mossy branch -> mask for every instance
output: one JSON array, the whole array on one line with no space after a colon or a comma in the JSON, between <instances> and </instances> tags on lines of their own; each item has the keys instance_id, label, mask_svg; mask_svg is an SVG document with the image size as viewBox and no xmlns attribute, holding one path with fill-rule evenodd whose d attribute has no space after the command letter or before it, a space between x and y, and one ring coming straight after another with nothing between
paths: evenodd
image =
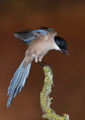
<instances>
[{"instance_id":1,"label":"mossy branch","mask_svg":"<svg viewBox=\"0 0 85 120\"><path fill-rule=\"evenodd\" d=\"M50 94L52 90L53 80L53 75L52 68L49 66L45 66L44 68L43 66L44 74L45 74L44 85L42 90L40 94L40 102L43 113L43 116L41 117L46 118L49 120L69 120L69 115L65 114L63 116L57 115L53 109L51 108L50 107L52 98L49 97L49 93Z\"/></svg>"}]
</instances>

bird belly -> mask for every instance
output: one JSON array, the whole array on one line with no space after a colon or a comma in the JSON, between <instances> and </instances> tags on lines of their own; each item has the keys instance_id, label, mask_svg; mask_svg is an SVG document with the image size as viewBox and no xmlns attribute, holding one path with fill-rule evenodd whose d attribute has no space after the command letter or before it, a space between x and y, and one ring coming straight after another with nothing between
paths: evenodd
<instances>
[{"instance_id":1,"label":"bird belly","mask_svg":"<svg viewBox=\"0 0 85 120\"><path fill-rule=\"evenodd\" d=\"M36 45L32 47L32 57L34 57L35 61L35 62L39 62L37 61L41 62L43 58L48 51L49 50L48 46L44 43L40 43L36 44Z\"/></svg>"},{"instance_id":2,"label":"bird belly","mask_svg":"<svg viewBox=\"0 0 85 120\"><path fill-rule=\"evenodd\" d=\"M27 53L27 56L29 56L34 59L35 59L36 64L38 61L41 62L43 58L47 53L50 49L49 44L49 42L45 41L40 40L42 41L37 41L32 43L29 47L26 53Z\"/></svg>"}]
</instances>

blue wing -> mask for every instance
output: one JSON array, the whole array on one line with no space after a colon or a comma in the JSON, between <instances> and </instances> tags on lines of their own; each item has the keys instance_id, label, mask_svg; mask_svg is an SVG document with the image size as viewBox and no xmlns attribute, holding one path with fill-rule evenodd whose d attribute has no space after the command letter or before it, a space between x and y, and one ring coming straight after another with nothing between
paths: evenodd
<instances>
[{"instance_id":1,"label":"blue wing","mask_svg":"<svg viewBox=\"0 0 85 120\"><path fill-rule=\"evenodd\" d=\"M48 32L44 30L40 29L35 29L37 30L27 30L19 32L15 32L14 35L15 37L20 39L27 44L28 44L33 40L40 36L41 34L46 35L48 35Z\"/></svg>"}]
</instances>

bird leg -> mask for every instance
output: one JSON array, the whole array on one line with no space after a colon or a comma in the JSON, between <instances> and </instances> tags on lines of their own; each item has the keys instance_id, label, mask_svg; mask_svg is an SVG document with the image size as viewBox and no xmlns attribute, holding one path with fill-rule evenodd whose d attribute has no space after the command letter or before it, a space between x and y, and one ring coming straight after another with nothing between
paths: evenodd
<instances>
[{"instance_id":1,"label":"bird leg","mask_svg":"<svg viewBox=\"0 0 85 120\"><path fill-rule=\"evenodd\" d=\"M52 69L52 66L42 61L37 63L39 64L39 65L43 67L48 66L50 66Z\"/></svg>"},{"instance_id":2,"label":"bird leg","mask_svg":"<svg viewBox=\"0 0 85 120\"><path fill-rule=\"evenodd\" d=\"M41 64L39 65L43 67L48 65L47 64L47 63L40 61L42 62L38 62L38 64Z\"/></svg>"},{"instance_id":3,"label":"bird leg","mask_svg":"<svg viewBox=\"0 0 85 120\"><path fill-rule=\"evenodd\" d=\"M38 57L35 57L35 61L37 64L38 60Z\"/></svg>"},{"instance_id":4,"label":"bird leg","mask_svg":"<svg viewBox=\"0 0 85 120\"><path fill-rule=\"evenodd\" d=\"M39 61L40 62L41 62L44 56L43 55L39 55L39 59L38 57Z\"/></svg>"},{"instance_id":5,"label":"bird leg","mask_svg":"<svg viewBox=\"0 0 85 120\"><path fill-rule=\"evenodd\" d=\"M39 63L42 67L47 66L51 66L46 63L42 61L42 60L44 56L45 55L39 55L38 60L38 65Z\"/></svg>"}]
</instances>

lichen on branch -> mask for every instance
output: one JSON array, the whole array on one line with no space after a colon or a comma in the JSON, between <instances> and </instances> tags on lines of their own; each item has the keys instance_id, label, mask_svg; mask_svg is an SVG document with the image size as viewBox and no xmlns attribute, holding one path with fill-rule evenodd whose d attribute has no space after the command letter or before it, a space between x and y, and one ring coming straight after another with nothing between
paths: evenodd
<instances>
[{"instance_id":1,"label":"lichen on branch","mask_svg":"<svg viewBox=\"0 0 85 120\"><path fill-rule=\"evenodd\" d=\"M40 100L41 108L43 112L43 116L41 117L46 118L49 120L69 120L69 115L65 114L62 116L56 114L55 111L49 106L53 103L51 103L52 98L49 97L50 94L52 90L53 80L53 75L52 68L49 66L44 66L43 68L45 76L43 88L40 94Z\"/></svg>"}]
</instances>

